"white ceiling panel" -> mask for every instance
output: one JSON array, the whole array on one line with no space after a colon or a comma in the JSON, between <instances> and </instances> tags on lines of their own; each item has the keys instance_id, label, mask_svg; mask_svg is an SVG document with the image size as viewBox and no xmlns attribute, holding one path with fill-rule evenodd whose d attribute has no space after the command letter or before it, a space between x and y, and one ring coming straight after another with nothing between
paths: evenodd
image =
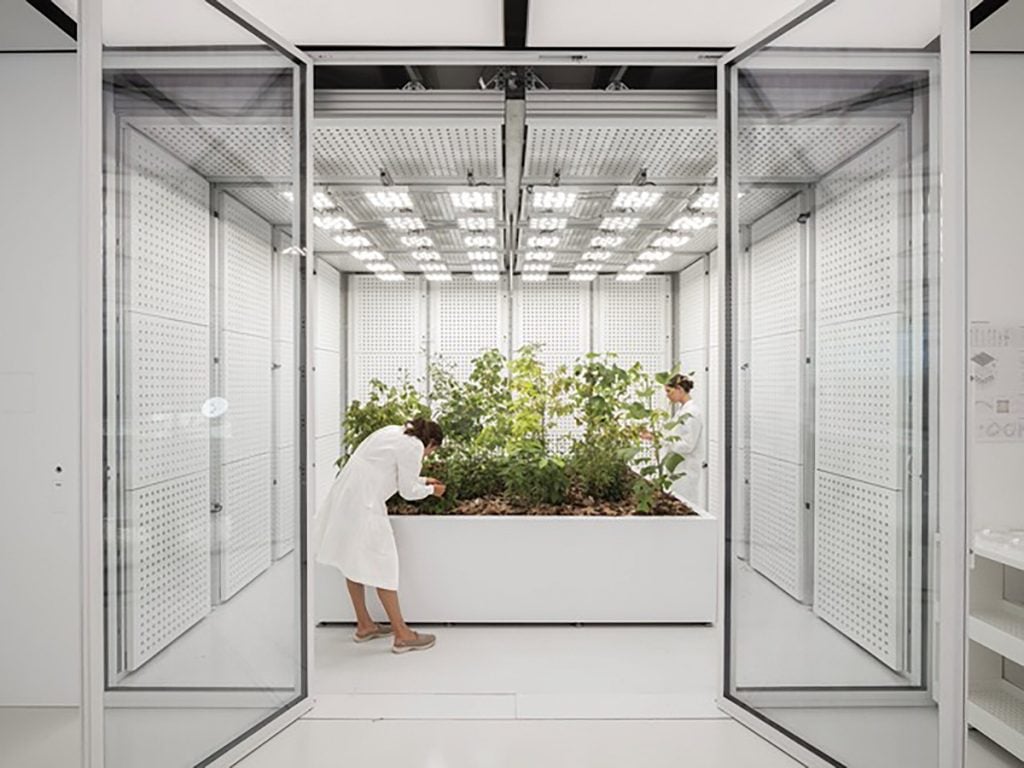
<instances>
[{"instance_id":1,"label":"white ceiling panel","mask_svg":"<svg viewBox=\"0 0 1024 768\"><path fill-rule=\"evenodd\" d=\"M24 0L0 0L0 51L59 50L75 50L75 45L73 40Z\"/></svg>"}]
</instances>

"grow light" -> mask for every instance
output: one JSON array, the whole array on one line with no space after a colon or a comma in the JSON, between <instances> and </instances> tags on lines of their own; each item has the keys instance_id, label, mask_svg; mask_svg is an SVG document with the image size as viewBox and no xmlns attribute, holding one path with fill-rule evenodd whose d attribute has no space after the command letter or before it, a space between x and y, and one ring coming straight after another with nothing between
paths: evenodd
<instances>
[{"instance_id":1,"label":"grow light","mask_svg":"<svg viewBox=\"0 0 1024 768\"><path fill-rule=\"evenodd\" d=\"M429 250L419 250L412 253L413 258L418 261L435 261L441 257L437 251Z\"/></svg>"},{"instance_id":2,"label":"grow light","mask_svg":"<svg viewBox=\"0 0 1024 768\"><path fill-rule=\"evenodd\" d=\"M626 272L641 273L645 273L653 271L656 267L655 263L644 261L646 262L634 262L626 267Z\"/></svg>"},{"instance_id":3,"label":"grow light","mask_svg":"<svg viewBox=\"0 0 1024 768\"><path fill-rule=\"evenodd\" d=\"M618 187L612 206L616 210L632 211L650 208L657 204L662 199L662 192L653 190L649 187Z\"/></svg>"},{"instance_id":4,"label":"grow light","mask_svg":"<svg viewBox=\"0 0 1024 768\"><path fill-rule=\"evenodd\" d=\"M499 281L501 276L496 272L484 272L474 271L473 276L474 280L481 282L495 282Z\"/></svg>"},{"instance_id":5,"label":"grow light","mask_svg":"<svg viewBox=\"0 0 1024 768\"><path fill-rule=\"evenodd\" d=\"M467 217L458 219L458 224L459 228L474 231L483 231L495 229L495 219L492 217Z\"/></svg>"},{"instance_id":6,"label":"grow light","mask_svg":"<svg viewBox=\"0 0 1024 768\"><path fill-rule=\"evenodd\" d=\"M497 247L498 241L496 236L492 235L468 235L463 239L467 248L492 248Z\"/></svg>"},{"instance_id":7,"label":"grow light","mask_svg":"<svg viewBox=\"0 0 1024 768\"><path fill-rule=\"evenodd\" d=\"M590 245L595 248L615 248L620 246L624 243L625 239L623 236L613 235L599 235L592 238Z\"/></svg>"},{"instance_id":8,"label":"grow light","mask_svg":"<svg viewBox=\"0 0 1024 768\"><path fill-rule=\"evenodd\" d=\"M638 256L639 260L645 262L660 262L665 260L670 257L671 253L667 251L658 251L652 250L650 251L645 251Z\"/></svg>"},{"instance_id":9,"label":"grow light","mask_svg":"<svg viewBox=\"0 0 1024 768\"><path fill-rule=\"evenodd\" d=\"M390 187L386 189L371 191L365 193L366 198L373 207L391 211L410 210L413 208L413 202L406 188L394 187Z\"/></svg>"},{"instance_id":10,"label":"grow light","mask_svg":"<svg viewBox=\"0 0 1024 768\"><path fill-rule=\"evenodd\" d=\"M497 261L498 255L496 251L467 251L467 257L470 261L477 262Z\"/></svg>"},{"instance_id":11,"label":"grow light","mask_svg":"<svg viewBox=\"0 0 1024 768\"><path fill-rule=\"evenodd\" d=\"M370 261L378 261L383 260L383 256L379 251L367 250L359 250L350 252L352 256L361 261L367 262Z\"/></svg>"},{"instance_id":12,"label":"grow light","mask_svg":"<svg viewBox=\"0 0 1024 768\"><path fill-rule=\"evenodd\" d=\"M448 272L448 266L441 262L424 262L419 265L422 272L427 273L433 273Z\"/></svg>"},{"instance_id":13,"label":"grow light","mask_svg":"<svg viewBox=\"0 0 1024 768\"><path fill-rule=\"evenodd\" d=\"M446 271L444 272L434 272L425 274L425 277L428 282L451 282L453 279L451 273Z\"/></svg>"},{"instance_id":14,"label":"grow light","mask_svg":"<svg viewBox=\"0 0 1024 768\"><path fill-rule=\"evenodd\" d=\"M531 217L529 225L530 229L547 232L564 229L567 225L567 219L556 217Z\"/></svg>"},{"instance_id":15,"label":"grow light","mask_svg":"<svg viewBox=\"0 0 1024 768\"><path fill-rule=\"evenodd\" d=\"M712 192L703 192L690 207L703 211L712 210L717 210L719 206L719 194L716 190ZM738 193L738 197L742 198L746 193L742 191Z\"/></svg>"},{"instance_id":16,"label":"grow light","mask_svg":"<svg viewBox=\"0 0 1024 768\"><path fill-rule=\"evenodd\" d=\"M389 228L404 231L417 231L425 229L424 221L419 217L403 216L397 217L390 217L383 219Z\"/></svg>"},{"instance_id":17,"label":"grow light","mask_svg":"<svg viewBox=\"0 0 1024 768\"><path fill-rule=\"evenodd\" d=\"M575 204L578 193L554 187L533 187L532 204L534 209L544 211L558 211L571 209Z\"/></svg>"},{"instance_id":18,"label":"grow light","mask_svg":"<svg viewBox=\"0 0 1024 768\"><path fill-rule=\"evenodd\" d=\"M643 279L646 273L641 272L621 272L616 275L616 281L623 282L637 282Z\"/></svg>"},{"instance_id":19,"label":"grow light","mask_svg":"<svg viewBox=\"0 0 1024 768\"><path fill-rule=\"evenodd\" d=\"M313 220L315 227L329 231L340 231L351 230L355 228L353 222L347 218L343 216L335 214L321 214L313 216Z\"/></svg>"},{"instance_id":20,"label":"grow light","mask_svg":"<svg viewBox=\"0 0 1024 768\"><path fill-rule=\"evenodd\" d=\"M478 273L491 272L499 272L499 266L494 263L476 263L472 265L473 271Z\"/></svg>"},{"instance_id":21,"label":"grow light","mask_svg":"<svg viewBox=\"0 0 1024 768\"><path fill-rule=\"evenodd\" d=\"M674 231L699 231L711 226L714 222L714 218L706 215L684 215L673 222L668 228Z\"/></svg>"},{"instance_id":22,"label":"grow light","mask_svg":"<svg viewBox=\"0 0 1024 768\"><path fill-rule=\"evenodd\" d=\"M548 272L527 272L522 275L523 281L530 282L542 282L547 280L548 276Z\"/></svg>"},{"instance_id":23,"label":"grow light","mask_svg":"<svg viewBox=\"0 0 1024 768\"><path fill-rule=\"evenodd\" d=\"M588 251L583 253L583 259L589 261L605 261L611 256L610 252L599 250L595 251Z\"/></svg>"},{"instance_id":24,"label":"grow light","mask_svg":"<svg viewBox=\"0 0 1024 768\"><path fill-rule=\"evenodd\" d=\"M639 217L605 217L600 224L600 229L607 231L622 231L635 229L641 221Z\"/></svg>"},{"instance_id":25,"label":"grow light","mask_svg":"<svg viewBox=\"0 0 1024 768\"><path fill-rule=\"evenodd\" d=\"M320 212L334 210L337 206L331 197L325 192L319 191L315 191L313 197L313 207L315 211ZM290 190L283 190L280 195L288 202L293 204L295 199L294 193Z\"/></svg>"},{"instance_id":26,"label":"grow light","mask_svg":"<svg viewBox=\"0 0 1024 768\"><path fill-rule=\"evenodd\" d=\"M677 249L686 245L692 239L688 236L675 234L676 235L662 235L655 239L652 244L655 248L662 249Z\"/></svg>"},{"instance_id":27,"label":"grow light","mask_svg":"<svg viewBox=\"0 0 1024 768\"><path fill-rule=\"evenodd\" d=\"M523 272L548 272L550 269L550 265L545 263L530 262L525 264L523 267Z\"/></svg>"},{"instance_id":28,"label":"grow light","mask_svg":"<svg viewBox=\"0 0 1024 768\"><path fill-rule=\"evenodd\" d=\"M578 272L586 272L595 273L600 271L604 268L602 264L594 262L583 262L575 265L574 270Z\"/></svg>"},{"instance_id":29,"label":"grow light","mask_svg":"<svg viewBox=\"0 0 1024 768\"><path fill-rule=\"evenodd\" d=\"M554 252L548 251L529 251L525 253L525 257L528 262L548 262L553 261L555 255Z\"/></svg>"},{"instance_id":30,"label":"grow light","mask_svg":"<svg viewBox=\"0 0 1024 768\"><path fill-rule=\"evenodd\" d=\"M450 198L455 208L464 210L479 211L485 211L493 209L495 205L495 197L493 191L489 189L470 188L466 190L450 191Z\"/></svg>"},{"instance_id":31,"label":"grow light","mask_svg":"<svg viewBox=\"0 0 1024 768\"><path fill-rule=\"evenodd\" d=\"M407 235L400 237L400 241L404 246L412 248L429 248L434 246L434 243L431 237L424 235Z\"/></svg>"},{"instance_id":32,"label":"grow light","mask_svg":"<svg viewBox=\"0 0 1024 768\"><path fill-rule=\"evenodd\" d=\"M378 279L387 282L401 282L405 280L404 274L397 272L376 272L375 275Z\"/></svg>"},{"instance_id":33,"label":"grow light","mask_svg":"<svg viewBox=\"0 0 1024 768\"><path fill-rule=\"evenodd\" d=\"M531 248L546 249L558 247L561 238L556 235L538 235L536 236L531 236L527 238L527 246Z\"/></svg>"},{"instance_id":34,"label":"grow light","mask_svg":"<svg viewBox=\"0 0 1024 768\"><path fill-rule=\"evenodd\" d=\"M388 261L371 261L366 263L366 268L373 272L392 272L396 271L396 267Z\"/></svg>"},{"instance_id":35,"label":"grow light","mask_svg":"<svg viewBox=\"0 0 1024 768\"><path fill-rule=\"evenodd\" d=\"M372 246L371 241L362 234L347 234L343 235L336 235L332 238L338 245L346 249L361 248L368 248Z\"/></svg>"},{"instance_id":36,"label":"grow light","mask_svg":"<svg viewBox=\"0 0 1024 768\"><path fill-rule=\"evenodd\" d=\"M592 281L597 278L597 273L593 272L573 272L569 274L569 281Z\"/></svg>"}]
</instances>

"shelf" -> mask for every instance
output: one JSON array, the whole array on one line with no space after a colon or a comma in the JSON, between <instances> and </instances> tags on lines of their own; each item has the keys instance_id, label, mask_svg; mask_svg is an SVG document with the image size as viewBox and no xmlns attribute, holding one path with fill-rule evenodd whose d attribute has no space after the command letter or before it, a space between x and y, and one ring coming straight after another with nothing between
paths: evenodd
<instances>
[{"instance_id":1,"label":"shelf","mask_svg":"<svg viewBox=\"0 0 1024 768\"><path fill-rule=\"evenodd\" d=\"M968 622L968 629L970 639L988 648L996 653L1024 666L1024 609L1004 601L997 604L972 607Z\"/></svg>"},{"instance_id":2,"label":"shelf","mask_svg":"<svg viewBox=\"0 0 1024 768\"><path fill-rule=\"evenodd\" d=\"M1024 543L1015 545L1007 542L996 541L988 539L982 533L976 533L974 539L972 549L973 554L1014 568L1024 570Z\"/></svg>"},{"instance_id":3,"label":"shelf","mask_svg":"<svg viewBox=\"0 0 1024 768\"><path fill-rule=\"evenodd\" d=\"M1019 759L1024 760L1024 693L1005 681L997 681L970 691L967 706L967 717L969 725L980 731Z\"/></svg>"}]
</instances>

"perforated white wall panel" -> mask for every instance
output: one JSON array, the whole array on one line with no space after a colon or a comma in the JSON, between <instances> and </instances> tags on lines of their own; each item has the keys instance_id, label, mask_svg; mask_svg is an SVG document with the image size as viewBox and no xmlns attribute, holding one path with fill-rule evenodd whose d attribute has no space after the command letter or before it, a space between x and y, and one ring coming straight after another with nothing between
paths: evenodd
<instances>
[{"instance_id":1,"label":"perforated white wall panel","mask_svg":"<svg viewBox=\"0 0 1024 768\"><path fill-rule=\"evenodd\" d=\"M720 447L717 441L708 441L707 460L708 464L707 473L707 483L708 511L720 519L722 512L722 500L719 485L721 481L722 469L718 459Z\"/></svg>"},{"instance_id":2,"label":"perforated white wall panel","mask_svg":"<svg viewBox=\"0 0 1024 768\"><path fill-rule=\"evenodd\" d=\"M200 411L210 392L209 298L210 292L210 234L209 185L186 166L134 130L127 135L125 189L127 229L122 255L127 276L124 291L123 339L125 382L121 430L126 453L124 510L128 535L124 537L127 568L127 626L128 669L137 669L210 611L210 464L208 423Z\"/></svg>"},{"instance_id":3,"label":"perforated white wall panel","mask_svg":"<svg viewBox=\"0 0 1024 768\"><path fill-rule=\"evenodd\" d=\"M671 343L670 324L671 302L671 287L668 275L649 275L639 282L627 283L616 281L613 276L601 276L595 282L595 351L616 353L623 364L629 365L639 361L647 372L653 374L671 368L669 362Z\"/></svg>"},{"instance_id":4,"label":"perforated white wall panel","mask_svg":"<svg viewBox=\"0 0 1024 768\"><path fill-rule=\"evenodd\" d=\"M269 452L225 465L223 469L223 511L220 517L220 524L223 528L221 560L222 576L222 599L228 599L249 583L270 565L272 556L271 541L272 530L271 515L272 492L271 457Z\"/></svg>"},{"instance_id":5,"label":"perforated white wall panel","mask_svg":"<svg viewBox=\"0 0 1024 768\"><path fill-rule=\"evenodd\" d=\"M750 565L787 592L799 598L803 591L803 571L806 561L805 551L809 532L801 510L802 467L795 463L777 460L769 456L754 452L751 460Z\"/></svg>"},{"instance_id":6,"label":"perforated white wall panel","mask_svg":"<svg viewBox=\"0 0 1024 768\"><path fill-rule=\"evenodd\" d=\"M291 551L294 544L294 530L299 501L298 494L298 457L295 448L296 433L297 391L296 386L297 364L294 341L296 300L294 294L297 282L293 271L297 266L293 255L279 251L275 253L274 288L276 304L273 351L275 367L273 375L275 405L274 410L274 438L275 442L273 508L273 555L276 560Z\"/></svg>"},{"instance_id":7,"label":"perforated white wall panel","mask_svg":"<svg viewBox=\"0 0 1024 768\"><path fill-rule=\"evenodd\" d=\"M340 352L342 319L341 310L341 279L339 271L322 260L318 260L316 280L317 288L317 317L315 347L319 349Z\"/></svg>"},{"instance_id":8,"label":"perforated white wall panel","mask_svg":"<svg viewBox=\"0 0 1024 768\"><path fill-rule=\"evenodd\" d=\"M701 259L680 272L679 276L677 297L679 314L677 320L678 348L681 352L707 349L707 280L705 260Z\"/></svg>"},{"instance_id":9,"label":"perforated white wall panel","mask_svg":"<svg viewBox=\"0 0 1024 768\"><path fill-rule=\"evenodd\" d=\"M220 208L222 275L221 386L230 408L222 419L220 481L217 491L222 510L218 518L220 538L220 598L225 601L269 567L272 555L273 453L273 420L275 412L273 392L273 255L272 230L269 224L226 194Z\"/></svg>"},{"instance_id":10,"label":"perforated white wall panel","mask_svg":"<svg viewBox=\"0 0 1024 768\"><path fill-rule=\"evenodd\" d=\"M331 435L339 435L341 431L341 380L340 376L341 358L340 353L318 349L315 352L316 379L315 377L316 390L315 395L317 404L315 426L315 436L319 438Z\"/></svg>"},{"instance_id":11,"label":"perforated white wall panel","mask_svg":"<svg viewBox=\"0 0 1024 768\"><path fill-rule=\"evenodd\" d=\"M745 125L737 132L737 154L740 174L758 177L802 177L817 178L829 171L892 128L896 124L894 120L855 124L850 121L830 121L817 125L805 123Z\"/></svg>"},{"instance_id":12,"label":"perforated white wall panel","mask_svg":"<svg viewBox=\"0 0 1024 768\"><path fill-rule=\"evenodd\" d=\"M802 227L797 222L797 204L793 200L751 226L752 243L749 256L750 304L750 468L750 564L799 600L806 599L810 557L810 527L804 510L803 407L803 313Z\"/></svg>"},{"instance_id":13,"label":"perforated white wall panel","mask_svg":"<svg viewBox=\"0 0 1024 768\"><path fill-rule=\"evenodd\" d=\"M277 450L275 458L275 468L276 482L273 488L273 556L276 560L294 549L296 513L299 504L298 487L298 457L294 445Z\"/></svg>"},{"instance_id":14,"label":"perforated white wall panel","mask_svg":"<svg viewBox=\"0 0 1024 768\"><path fill-rule=\"evenodd\" d=\"M898 492L818 471L816 475L815 570L814 604L818 614L896 670L902 667L903 632L902 609L905 598L900 589L903 564L901 527L899 523L902 501Z\"/></svg>"},{"instance_id":15,"label":"perforated white wall panel","mask_svg":"<svg viewBox=\"0 0 1024 768\"><path fill-rule=\"evenodd\" d=\"M163 124L139 122L147 134L207 177L273 178L278 177L288 178L291 174L294 154L292 150L293 129L291 122L266 118L265 124L229 125Z\"/></svg>"},{"instance_id":16,"label":"perforated white wall panel","mask_svg":"<svg viewBox=\"0 0 1024 768\"><path fill-rule=\"evenodd\" d=\"M349 400L364 400L368 394L370 381L376 377L388 384L398 382L406 373L412 382L421 387L424 374L426 341L425 312L426 297L419 278L407 280L401 283L386 283L372 276L352 275L349 279L349 362L348 393Z\"/></svg>"},{"instance_id":17,"label":"perforated white wall panel","mask_svg":"<svg viewBox=\"0 0 1024 768\"><path fill-rule=\"evenodd\" d=\"M129 621L134 630L130 634L128 668L136 669L163 649L173 640L209 613L210 607L210 530L209 467L202 471L127 492L126 504L128 517L132 522L132 534L129 538L132 556L129 562L127 595L129 602Z\"/></svg>"},{"instance_id":18,"label":"perforated white wall panel","mask_svg":"<svg viewBox=\"0 0 1024 768\"><path fill-rule=\"evenodd\" d=\"M815 612L896 670L904 668L907 591L903 586L905 567L904 529L907 517L902 464L906 449L903 340L907 334L900 278L901 167L905 134L898 130L823 180L818 187L817 237L816 440Z\"/></svg>"},{"instance_id":19,"label":"perforated white wall panel","mask_svg":"<svg viewBox=\"0 0 1024 768\"><path fill-rule=\"evenodd\" d=\"M337 434L316 439L315 444L316 463L317 467L315 489L311 489L315 496L315 500L317 511L326 498L337 474L335 463L341 454L341 448Z\"/></svg>"},{"instance_id":20,"label":"perforated white wall panel","mask_svg":"<svg viewBox=\"0 0 1024 768\"><path fill-rule=\"evenodd\" d=\"M508 345L508 298L504 283L481 283L468 276L454 276L452 281L432 284L430 292L430 310L431 328L430 349L433 358L439 358L442 363L453 368L457 376L464 378L470 373L472 360L482 352L492 349L506 350Z\"/></svg>"}]
</instances>

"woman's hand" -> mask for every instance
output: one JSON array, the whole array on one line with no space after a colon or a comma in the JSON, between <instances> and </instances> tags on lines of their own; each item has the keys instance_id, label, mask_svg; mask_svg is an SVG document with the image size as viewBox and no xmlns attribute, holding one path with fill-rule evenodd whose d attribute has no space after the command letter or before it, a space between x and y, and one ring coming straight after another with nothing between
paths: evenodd
<instances>
[{"instance_id":1,"label":"woman's hand","mask_svg":"<svg viewBox=\"0 0 1024 768\"><path fill-rule=\"evenodd\" d=\"M434 496L439 497L443 496L446 491L446 485L435 480L430 483L433 487L433 492Z\"/></svg>"},{"instance_id":2,"label":"woman's hand","mask_svg":"<svg viewBox=\"0 0 1024 768\"><path fill-rule=\"evenodd\" d=\"M648 430L643 430L640 434L640 439L646 442L650 442L654 439L654 435Z\"/></svg>"},{"instance_id":3,"label":"woman's hand","mask_svg":"<svg viewBox=\"0 0 1024 768\"><path fill-rule=\"evenodd\" d=\"M430 485L438 485L442 484L440 480L430 477L424 478L424 483Z\"/></svg>"}]
</instances>

